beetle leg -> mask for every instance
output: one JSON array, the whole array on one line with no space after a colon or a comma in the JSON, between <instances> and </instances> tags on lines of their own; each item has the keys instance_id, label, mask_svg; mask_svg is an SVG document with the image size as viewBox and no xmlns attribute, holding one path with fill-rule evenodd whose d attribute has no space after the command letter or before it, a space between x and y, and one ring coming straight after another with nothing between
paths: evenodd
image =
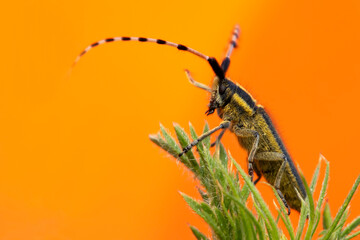
<instances>
[{"instance_id":1,"label":"beetle leg","mask_svg":"<svg viewBox=\"0 0 360 240\"><path fill-rule=\"evenodd\" d=\"M288 214L289 216L291 211L285 199L285 198L280 189L280 186L283 174L285 172L286 164L286 158L284 155L284 154L276 152L261 152L263 153L258 153L255 155L255 159L257 160L266 161L278 161L282 162L282 163L278 171L274 182L274 186L279 196L284 204L284 205L288 210Z\"/></svg>"},{"instance_id":2,"label":"beetle leg","mask_svg":"<svg viewBox=\"0 0 360 240\"><path fill-rule=\"evenodd\" d=\"M263 161L277 161L281 162L287 159L283 153L275 152L259 152L261 153L256 153L255 158L255 159Z\"/></svg>"},{"instance_id":3,"label":"beetle leg","mask_svg":"<svg viewBox=\"0 0 360 240\"><path fill-rule=\"evenodd\" d=\"M254 170L253 169L253 164L254 156L258 147L259 139L259 135L257 131L249 129L242 129L236 126L234 128L234 133L239 137L254 137L255 139L254 141L248 157L248 172L252 182L253 180L253 174Z\"/></svg>"},{"instance_id":4,"label":"beetle leg","mask_svg":"<svg viewBox=\"0 0 360 240\"><path fill-rule=\"evenodd\" d=\"M257 173L258 177L254 182L254 185L256 185L262 177L262 174L261 173Z\"/></svg>"},{"instance_id":5,"label":"beetle leg","mask_svg":"<svg viewBox=\"0 0 360 240\"><path fill-rule=\"evenodd\" d=\"M288 209L288 214L289 216L291 211L286 201L283 194L282 193L280 189L280 184L284 171L285 173L286 161L283 161L283 162L277 174L274 184L274 186L279 196L283 202L285 207Z\"/></svg>"},{"instance_id":6,"label":"beetle leg","mask_svg":"<svg viewBox=\"0 0 360 240\"><path fill-rule=\"evenodd\" d=\"M223 129L220 133L217 138L211 145L211 147L214 147L215 146L218 141L219 143L224 134L227 129Z\"/></svg>"},{"instance_id":7,"label":"beetle leg","mask_svg":"<svg viewBox=\"0 0 360 240\"><path fill-rule=\"evenodd\" d=\"M254 186L255 185L261 180L262 176L262 174L256 165L255 163L254 165L254 171L258 177L257 178L254 182ZM256 155L255 153L254 159L256 160Z\"/></svg>"},{"instance_id":8,"label":"beetle leg","mask_svg":"<svg viewBox=\"0 0 360 240\"><path fill-rule=\"evenodd\" d=\"M198 137L198 139L197 139L192 142L187 146L183 149L183 150L179 155L180 158L184 153L188 152L191 148L195 146L204 139L217 131L221 129L225 129L229 128L230 124L230 121L224 121L220 123L220 125L212 129Z\"/></svg>"}]
</instances>

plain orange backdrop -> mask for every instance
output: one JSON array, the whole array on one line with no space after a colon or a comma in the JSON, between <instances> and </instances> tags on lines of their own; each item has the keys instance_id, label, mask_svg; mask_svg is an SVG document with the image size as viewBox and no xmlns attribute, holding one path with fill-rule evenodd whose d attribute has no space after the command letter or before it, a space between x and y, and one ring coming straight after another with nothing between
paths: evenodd
<instances>
[{"instance_id":1,"label":"plain orange backdrop","mask_svg":"<svg viewBox=\"0 0 360 240\"><path fill-rule=\"evenodd\" d=\"M220 59L224 56L232 29L237 22L242 31L239 47L234 53L228 76L245 87L269 112L291 154L309 182L321 152L331 163L330 183L327 198L334 214L340 206L360 172L359 142L360 38L360 4L358 0L326 1L219 1L88 1L25 0L3 2L0 17L1 23L0 137L0 239L193 239L187 224L192 224L209 234L207 225L188 208L178 190L198 198L194 179L182 166L149 141L148 135L159 130L159 122L172 129L172 121L186 127L190 120L200 131L206 118L212 128L220 122L218 116L205 117L209 97L207 93L194 87L187 82L183 69L189 69L196 80L210 85L213 74L207 63L201 59L168 47L137 43L113 43L98 47L84 56L68 79L66 74L77 55L88 45L103 38L118 36L141 36L161 38L183 44ZM235 137L228 133L222 141L241 165L246 169L246 153L240 149ZM350 219L360 215L360 198L358 192L352 201ZM273 197L268 185L260 183L258 187L272 207ZM297 212L291 216L296 224Z\"/></svg>"}]
</instances>

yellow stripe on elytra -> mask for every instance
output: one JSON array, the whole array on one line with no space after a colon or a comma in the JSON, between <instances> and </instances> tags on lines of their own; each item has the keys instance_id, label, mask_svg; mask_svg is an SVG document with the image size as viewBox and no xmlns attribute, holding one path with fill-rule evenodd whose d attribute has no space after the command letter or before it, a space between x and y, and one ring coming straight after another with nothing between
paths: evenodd
<instances>
[{"instance_id":1,"label":"yellow stripe on elytra","mask_svg":"<svg viewBox=\"0 0 360 240\"><path fill-rule=\"evenodd\" d=\"M268 144L272 147L271 151L279 152L283 152L282 151L276 138L275 134L277 134L278 133L273 133L271 129L262 115L258 115L258 117L256 120L257 123L262 132L262 135L269 141ZM271 149L266 149L266 151L269 151Z\"/></svg>"},{"instance_id":2,"label":"yellow stripe on elytra","mask_svg":"<svg viewBox=\"0 0 360 240\"><path fill-rule=\"evenodd\" d=\"M244 109L247 113L251 114L255 111L246 103L246 101L240 97L237 93L234 93L232 96L232 98L240 107Z\"/></svg>"}]
</instances>

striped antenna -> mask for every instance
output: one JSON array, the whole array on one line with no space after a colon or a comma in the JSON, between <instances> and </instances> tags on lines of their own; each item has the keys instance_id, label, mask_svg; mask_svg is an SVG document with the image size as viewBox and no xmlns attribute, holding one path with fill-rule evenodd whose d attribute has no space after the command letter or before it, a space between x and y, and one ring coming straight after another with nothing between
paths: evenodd
<instances>
[{"instance_id":1,"label":"striped antenna","mask_svg":"<svg viewBox=\"0 0 360 240\"><path fill-rule=\"evenodd\" d=\"M72 68L78 63L82 56L88 52L93 48L102 44L118 41L128 41L149 42L156 43L162 45L167 45L173 47L174 47L180 50L189 52L208 61L216 75L221 79L224 79L224 73L220 66L215 58L208 57L208 56L201 53L200 52L193 49L185 46L181 44L178 44L171 42L159 39L148 38L140 37L116 37L112 38L109 38L101 40L90 45L76 58L74 63L73 64Z\"/></svg>"},{"instance_id":2,"label":"striped antenna","mask_svg":"<svg viewBox=\"0 0 360 240\"><path fill-rule=\"evenodd\" d=\"M221 67L223 70L225 74L230 64L230 57L233 51L233 49L237 47L237 41L239 37L240 29L238 25L236 25L233 32L232 36L225 59L222 62Z\"/></svg>"}]
</instances>

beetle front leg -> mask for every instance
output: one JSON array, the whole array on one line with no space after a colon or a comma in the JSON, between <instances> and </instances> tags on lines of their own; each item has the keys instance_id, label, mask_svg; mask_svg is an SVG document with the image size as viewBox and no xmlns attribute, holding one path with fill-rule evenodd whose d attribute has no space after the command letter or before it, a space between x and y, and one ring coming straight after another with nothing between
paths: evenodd
<instances>
[{"instance_id":1,"label":"beetle front leg","mask_svg":"<svg viewBox=\"0 0 360 240\"><path fill-rule=\"evenodd\" d=\"M213 147L217 144L216 143L220 142L222 137L223 137L224 134L227 129L223 129L220 133L216 139L211 145L211 147Z\"/></svg>"},{"instance_id":2,"label":"beetle front leg","mask_svg":"<svg viewBox=\"0 0 360 240\"><path fill-rule=\"evenodd\" d=\"M256 151L258 147L259 139L259 135L257 131L249 129L242 129L236 126L234 128L234 133L239 137L254 137L255 139L249 153L248 160L248 172L251 180L253 183L253 177L254 173L253 166L253 162Z\"/></svg>"},{"instance_id":3,"label":"beetle front leg","mask_svg":"<svg viewBox=\"0 0 360 240\"><path fill-rule=\"evenodd\" d=\"M198 139L197 139L192 142L187 146L183 149L183 150L179 155L180 158L184 153L188 152L191 148L195 146L204 139L217 131L221 129L225 129L229 128L230 124L230 121L224 121L220 123L220 125L210 130L198 137Z\"/></svg>"}]
</instances>

